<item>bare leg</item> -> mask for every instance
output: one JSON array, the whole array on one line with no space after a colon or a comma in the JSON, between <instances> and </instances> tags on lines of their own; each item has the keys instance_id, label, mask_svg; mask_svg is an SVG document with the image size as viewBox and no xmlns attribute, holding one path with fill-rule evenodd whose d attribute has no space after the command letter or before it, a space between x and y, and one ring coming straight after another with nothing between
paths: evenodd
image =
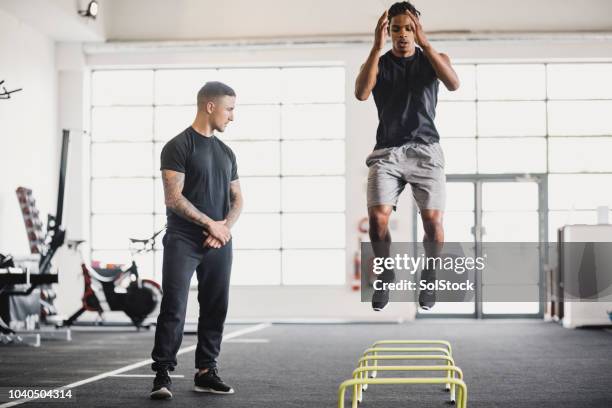
<instances>
[{"instance_id":1,"label":"bare leg","mask_svg":"<svg viewBox=\"0 0 612 408\"><path fill-rule=\"evenodd\" d=\"M373 206L368 208L369 226L369 233L375 257L389 257L390 253L391 238L390 233L388 228L389 220L392 210L392 206L388 205ZM375 311L380 311L387 305L389 297L388 291L376 290L373 295L372 300L372 306ZM380 279L385 282L391 282L394 278L393 271L385 271L380 275Z\"/></svg>"},{"instance_id":2,"label":"bare leg","mask_svg":"<svg viewBox=\"0 0 612 408\"><path fill-rule=\"evenodd\" d=\"M440 255L444 241L443 218L443 211L430 209L421 211L421 216L425 233L423 241L427 257L437 257ZM424 290L419 293L419 304L423 309L428 310L432 308L435 304L436 299L436 295L435 291ZM436 277L435 269L424 268L420 279L429 282L435 281Z\"/></svg>"}]
</instances>

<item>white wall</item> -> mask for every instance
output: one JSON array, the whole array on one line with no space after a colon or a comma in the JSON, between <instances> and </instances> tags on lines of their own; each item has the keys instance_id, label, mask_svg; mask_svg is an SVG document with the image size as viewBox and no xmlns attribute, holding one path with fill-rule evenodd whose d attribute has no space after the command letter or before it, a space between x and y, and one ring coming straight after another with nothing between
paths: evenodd
<instances>
[{"instance_id":1,"label":"white wall","mask_svg":"<svg viewBox=\"0 0 612 408\"><path fill-rule=\"evenodd\" d=\"M10 100L0 100L0 251L12 253L16 255L29 254L29 246L20 210L16 199L15 190L18 186L25 186L33 189L41 214L45 221L47 212L55 212L56 188L57 190L60 135L58 131L56 115L57 101L57 82L55 72L55 54L54 41L0 9L0 80L4 79L7 89L23 88L23 91L13 94Z\"/></svg>"}]
</instances>

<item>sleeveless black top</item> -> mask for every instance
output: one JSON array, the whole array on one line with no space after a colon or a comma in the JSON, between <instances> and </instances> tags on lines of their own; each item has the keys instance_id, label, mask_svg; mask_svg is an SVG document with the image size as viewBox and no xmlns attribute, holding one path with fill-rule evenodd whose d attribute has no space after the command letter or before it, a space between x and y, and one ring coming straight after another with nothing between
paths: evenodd
<instances>
[{"instance_id":1,"label":"sleeveless black top","mask_svg":"<svg viewBox=\"0 0 612 408\"><path fill-rule=\"evenodd\" d=\"M429 144L439 142L439 136L434 121L438 90L438 80L435 72L431 64L420 48L415 47L415 53L409 57L396 57L390 50L379 59L377 79L373 94L378 113L379 121L377 132L375 149L400 146L410 142L415 142Z\"/></svg>"}]
</instances>

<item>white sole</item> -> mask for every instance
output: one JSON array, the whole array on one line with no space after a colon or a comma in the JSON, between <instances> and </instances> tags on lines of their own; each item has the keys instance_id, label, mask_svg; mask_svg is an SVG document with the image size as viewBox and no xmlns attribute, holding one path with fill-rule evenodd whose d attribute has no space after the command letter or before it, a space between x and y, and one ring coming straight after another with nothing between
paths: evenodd
<instances>
[{"instance_id":1,"label":"white sole","mask_svg":"<svg viewBox=\"0 0 612 408\"><path fill-rule=\"evenodd\" d=\"M150 393L150 398L153 399L170 399L172 398L172 394L166 387L162 387L162 388L156 391Z\"/></svg>"},{"instance_id":2,"label":"white sole","mask_svg":"<svg viewBox=\"0 0 612 408\"><path fill-rule=\"evenodd\" d=\"M226 392L220 391L215 390L211 388L206 388L202 387L194 386L194 391L197 392L210 393L224 395L234 394L234 392L235 392L233 388L230 388L230 391Z\"/></svg>"}]
</instances>

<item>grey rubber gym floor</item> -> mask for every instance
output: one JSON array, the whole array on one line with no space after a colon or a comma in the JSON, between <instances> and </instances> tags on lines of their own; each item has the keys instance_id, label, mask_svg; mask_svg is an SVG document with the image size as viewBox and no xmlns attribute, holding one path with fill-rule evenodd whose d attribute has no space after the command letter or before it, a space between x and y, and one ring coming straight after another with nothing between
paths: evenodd
<instances>
[{"instance_id":1,"label":"grey rubber gym floor","mask_svg":"<svg viewBox=\"0 0 612 408\"><path fill-rule=\"evenodd\" d=\"M148 398L152 377L108 377L74 388L75 403L28 402L20 406L137 407L332 407L336 405L337 388L342 380L349 378L359 356L368 345L379 339L448 339L452 344L455 363L463 369L469 392L468 407L589 407L612 408L612 332L600 329L567 330L554 323L519 320L419 320L403 324L273 325L234 339L263 339L269 342L224 342L220 361L220 375L235 387L237 394L226 396L201 394L191 391L192 386L194 351L179 356L179 365L174 373L185 378L174 378L174 399L170 401L152 401ZM53 387L65 385L148 359L154 332L138 332L127 329L113 332L73 332L73 342L47 341L39 348L0 347L0 387ZM436 386L379 386L367 389L362 407L445 407L448 394ZM131 375L151 375L148 365L123 373ZM255 325L227 325L226 335L231 333ZM186 335L182 347L193 345L197 339L194 335ZM348 391L346 405L351 406Z\"/></svg>"}]
</instances>

